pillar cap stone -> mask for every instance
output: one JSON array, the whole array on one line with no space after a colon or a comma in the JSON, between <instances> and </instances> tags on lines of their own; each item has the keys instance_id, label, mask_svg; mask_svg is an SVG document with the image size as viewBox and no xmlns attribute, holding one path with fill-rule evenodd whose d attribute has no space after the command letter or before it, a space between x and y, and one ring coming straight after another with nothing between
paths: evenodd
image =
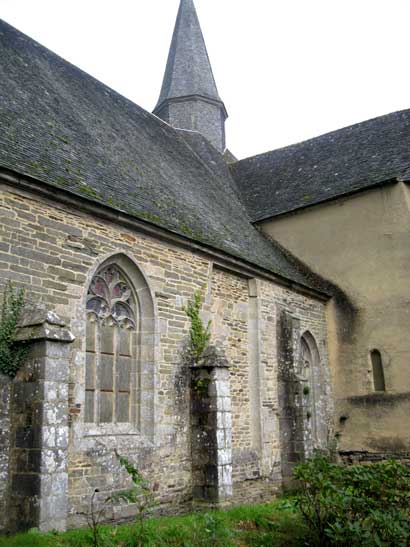
<instances>
[{"instance_id":1,"label":"pillar cap stone","mask_svg":"<svg viewBox=\"0 0 410 547\"><path fill-rule=\"evenodd\" d=\"M42 340L70 343L74 341L75 337L67 327L65 322L53 311L38 307L25 310L22 315L17 332L14 339L17 342L26 342Z\"/></svg>"},{"instance_id":2,"label":"pillar cap stone","mask_svg":"<svg viewBox=\"0 0 410 547\"><path fill-rule=\"evenodd\" d=\"M203 354L195 361L190 365L191 369L201 369L205 368L209 369L220 368L229 368L230 365L223 352L216 347L210 344L205 350Z\"/></svg>"}]
</instances>

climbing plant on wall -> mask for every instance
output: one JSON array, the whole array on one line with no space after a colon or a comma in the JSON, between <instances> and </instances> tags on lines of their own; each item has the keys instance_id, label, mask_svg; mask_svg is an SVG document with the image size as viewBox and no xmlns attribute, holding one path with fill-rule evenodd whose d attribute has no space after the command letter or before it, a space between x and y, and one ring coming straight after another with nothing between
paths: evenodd
<instances>
[{"instance_id":1,"label":"climbing plant on wall","mask_svg":"<svg viewBox=\"0 0 410 547\"><path fill-rule=\"evenodd\" d=\"M27 356L28 350L28 346L20 343L15 343L14 339L21 316L25 302L25 291L22 289L16 289L11 282L7 282L3 290L0 320L0 373L13 378L23 363Z\"/></svg>"},{"instance_id":2,"label":"climbing plant on wall","mask_svg":"<svg viewBox=\"0 0 410 547\"><path fill-rule=\"evenodd\" d=\"M193 301L190 301L186 307L184 307L184 311L191 321L189 351L193 360L199 359L206 349L208 347L211 335L210 329L211 325L211 320L205 326L200 316L201 304L202 302L200 293L195 292Z\"/></svg>"}]
</instances>

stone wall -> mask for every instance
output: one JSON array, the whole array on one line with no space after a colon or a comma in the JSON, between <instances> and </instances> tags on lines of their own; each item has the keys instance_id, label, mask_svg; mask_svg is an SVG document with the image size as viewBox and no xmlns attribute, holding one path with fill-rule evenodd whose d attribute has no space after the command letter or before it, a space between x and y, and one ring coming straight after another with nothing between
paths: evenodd
<instances>
[{"instance_id":1,"label":"stone wall","mask_svg":"<svg viewBox=\"0 0 410 547\"><path fill-rule=\"evenodd\" d=\"M2 281L8 279L28 288L29 299L56 311L68 324L75 338L71 348L68 381L69 388L68 503L69 511L68 526L83 525L91 493L98 487L100 497L128 486L130 481L117 464L114 450L132 460L149 480L157 484L158 511L164 513L186 511L191 505L193 494L191 440L189 372L181 356L181 349L189 334L189 324L183 306L200 290L205 296L203 317L212 319L212 341L223 350L230 366L230 385L232 405L233 466L233 501L242 502L269 498L281 484L278 385L278 351L276 337L279 309L286 310L299 320L301 332L308 329L317 341L323 371L327 368L325 304L269 281L230 271L222 264L216 264L205 254L97 218L65 206L21 194L13 190L0 194L1 219L0 268ZM146 347L151 343L153 350L149 358L142 357L141 366L149 367L153 386L142 394L142 409L149 407L152 431L142 431L134 425L119 427L92 427L84 423L86 322L85 309L87 291L94 274L110 257L123 261L125 256L146 282L153 302L152 332L143 333ZM107 520L127 518L129 511L115 506L106 513ZM329 396L327 379L323 388Z\"/></svg>"},{"instance_id":2,"label":"stone wall","mask_svg":"<svg viewBox=\"0 0 410 547\"><path fill-rule=\"evenodd\" d=\"M332 405L326 339L326 322L324 312L324 304L263 280L250 280L236 276L218 268L213 268L211 302L210 306L214 339L219 347L223 348L231 367L232 416L233 422L233 466L234 498L239 499L257 500L274 494L282 483L280 422L281 410L278 397L278 362L281 356L276 337L282 310L290 314L298 325L298 330L292 334L291 345L296 344L304 332L309 331L315 338L320 354L317 373L317 406L320 420L323 426L315 443L316 447L326 447L331 428ZM259 325L256 335L249 324L251 319ZM253 434L258 427L261 432L260 436ZM257 362L251 362L254 354L258 356ZM252 389L253 382L257 382L257 390ZM295 348L296 362L300 352ZM256 310L257 318L252 317Z\"/></svg>"},{"instance_id":3,"label":"stone wall","mask_svg":"<svg viewBox=\"0 0 410 547\"><path fill-rule=\"evenodd\" d=\"M410 468L410 452L380 452L358 451L340 451L339 456L341 461L346 464L368 464L384 462L395 460Z\"/></svg>"}]
</instances>

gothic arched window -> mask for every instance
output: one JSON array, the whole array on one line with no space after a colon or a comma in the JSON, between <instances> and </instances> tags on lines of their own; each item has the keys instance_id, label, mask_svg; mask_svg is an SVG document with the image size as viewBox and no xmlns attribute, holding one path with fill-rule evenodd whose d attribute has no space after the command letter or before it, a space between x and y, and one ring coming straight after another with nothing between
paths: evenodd
<instances>
[{"instance_id":1,"label":"gothic arched window","mask_svg":"<svg viewBox=\"0 0 410 547\"><path fill-rule=\"evenodd\" d=\"M315 360L315 356L311 348L311 346L316 343L310 333L305 333L301 339L301 360L303 384L303 389L302 387L304 405L307 419L310 423L310 429L314 439L316 436L316 420L315 397L314 374L314 368L316 364Z\"/></svg>"},{"instance_id":2,"label":"gothic arched window","mask_svg":"<svg viewBox=\"0 0 410 547\"><path fill-rule=\"evenodd\" d=\"M384 372L382 357L380 351L375 349L370 352L370 356L372 367L374 391L386 391Z\"/></svg>"},{"instance_id":3,"label":"gothic arched window","mask_svg":"<svg viewBox=\"0 0 410 547\"><path fill-rule=\"evenodd\" d=\"M138 423L139 417L139 376L137 368L137 334L140 317L138 302L132 283L116 264L108 264L100 269L94 276L89 287L86 306L87 322L85 397L85 423L101 424Z\"/></svg>"}]
</instances>

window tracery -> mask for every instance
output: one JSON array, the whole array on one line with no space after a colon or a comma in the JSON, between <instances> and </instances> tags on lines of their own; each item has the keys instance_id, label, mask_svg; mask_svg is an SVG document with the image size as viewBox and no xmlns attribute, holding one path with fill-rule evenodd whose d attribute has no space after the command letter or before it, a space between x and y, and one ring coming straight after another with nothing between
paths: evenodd
<instances>
[{"instance_id":1,"label":"window tracery","mask_svg":"<svg viewBox=\"0 0 410 547\"><path fill-rule=\"evenodd\" d=\"M125 328L135 328L135 303L131 288L118 268L114 265L110 265L104 269L94 277L90 285L87 298L87 313L93 315L96 320L109 321L113 322Z\"/></svg>"},{"instance_id":2,"label":"window tracery","mask_svg":"<svg viewBox=\"0 0 410 547\"><path fill-rule=\"evenodd\" d=\"M138 307L136 298L131 284L121 270L114 264L109 264L96 273L90 284L87 296L86 310L87 318L86 374L85 383L85 422L98 424L135 423L138 419L138 376L136 368L136 338L138 318Z\"/></svg>"}]
</instances>

